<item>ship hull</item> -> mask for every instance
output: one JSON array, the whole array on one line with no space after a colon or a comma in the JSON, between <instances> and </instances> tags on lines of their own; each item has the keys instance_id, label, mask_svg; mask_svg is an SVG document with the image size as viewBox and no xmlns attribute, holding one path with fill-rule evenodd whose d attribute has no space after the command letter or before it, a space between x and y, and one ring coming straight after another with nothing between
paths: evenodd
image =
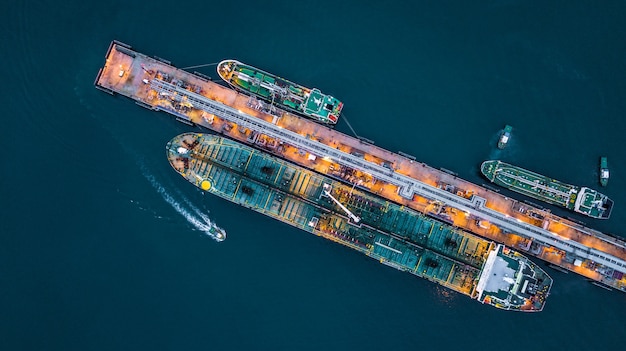
<instances>
[{"instance_id":1,"label":"ship hull","mask_svg":"<svg viewBox=\"0 0 626 351\"><path fill-rule=\"evenodd\" d=\"M450 289L501 309L530 312L541 310L552 283L551 278L523 256L505 247L461 231L398 205L387 202L368 193L312 172L236 142L213 135L187 133L174 138L167 145L167 156L173 168L186 179L200 189L308 232L342 244L365 254L384 264L434 282ZM501 263L495 272L500 272L505 267L529 282L527 290L517 292L511 284L511 291L504 294L498 290L494 291L493 286L503 286L489 273L492 266L485 263L490 259ZM351 211L361 216L345 215Z\"/></svg>"},{"instance_id":2,"label":"ship hull","mask_svg":"<svg viewBox=\"0 0 626 351\"><path fill-rule=\"evenodd\" d=\"M492 182L498 185L527 196L580 213L593 218L602 219L608 219L613 205L613 201L604 195L590 188L574 186L507 163L495 160L482 162L481 169L481 173Z\"/></svg>"},{"instance_id":3,"label":"ship hull","mask_svg":"<svg viewBox=\"0 0 626 351\"><path fill-rule=\"evenodd\" d=\"M220 77L230 85L243 93L250 94L278 107L314 120L321 123L332 125L336 124L343 108L343 103L331 96L323 94L319 89L305 87L252 66L233 60L224 60L218 64L217 71Z\"/></svg>"}]
</instances>

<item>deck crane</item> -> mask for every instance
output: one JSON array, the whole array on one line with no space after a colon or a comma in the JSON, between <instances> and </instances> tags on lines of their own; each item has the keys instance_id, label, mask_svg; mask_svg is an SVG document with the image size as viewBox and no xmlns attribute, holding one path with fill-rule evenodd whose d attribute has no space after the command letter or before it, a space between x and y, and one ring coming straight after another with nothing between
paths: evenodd
<instances>
[{"instance_id":1,"label":"deck crane","mask_svg":"<svg viewBox=\"0 0 626 351\"><path fill-rule=\"evenodd\" d=\"M335 198L331 195L330 191L332 188L330 184L324 183L323 188L323 192L339 206L355 223L359 223L361 219L357 216L355 215Z\"/></svg>"}]
</instances>

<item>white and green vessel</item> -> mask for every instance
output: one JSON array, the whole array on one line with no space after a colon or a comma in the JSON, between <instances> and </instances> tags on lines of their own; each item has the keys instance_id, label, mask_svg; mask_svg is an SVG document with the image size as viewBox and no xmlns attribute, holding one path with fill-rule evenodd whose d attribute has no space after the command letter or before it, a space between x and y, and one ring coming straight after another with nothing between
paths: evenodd
<instances>
[{"instance_id":1,"label":"white and green vessel","mask_svg":"<svg viewBox=\"0 0 626 351\"><path fill-rule=\"evenodd\" d=\"M506 125L504 130L503 130L497 145L499 149L504 149L506 146L511 136L512 128L510 125Z\"/></svg>"},{"instance_id":2,"label":"white and green vessel","mask_svg":"<svg viewBox=\"0 0 626 351\"><path fill-rule=\"evenodd\" d=\"M517 192L551 204L558 205L593 218L602 219L608 219L612 209L613 201L606 196L590 188L571 185L556 180L498 160L490 160L482 163L481 168L481 173L492 182L496 184Z\"/></svg>"},{"instance_id":3,"label":"white and green vessel","mask_svg":"<svg viewBox=\"0 0 626 351\"><path fill-rule=\"evenodd\" d=\"M318 88L308 88L257 68L238 61L229 59L220 62L217 67L217 71L220 77L233 87L245 93L254 95L278 107L304 116L325 124L333 125L337 123L343 107L343 103L335 97L322 93Z\"/></svg>"}]
</instances>

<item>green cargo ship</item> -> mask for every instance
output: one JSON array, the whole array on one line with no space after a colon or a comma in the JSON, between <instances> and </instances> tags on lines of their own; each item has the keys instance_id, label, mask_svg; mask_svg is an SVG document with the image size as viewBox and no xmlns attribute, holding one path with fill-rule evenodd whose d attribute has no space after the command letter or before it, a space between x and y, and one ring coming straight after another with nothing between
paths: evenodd
<instances>
[{"instance_id":1,"label":"green cargo ship","mask_svg":"<svg viewBox=\"0 0 626 351\"><path fill-rule=\"evenodd\" d=\"M218 64L217 71L222 79L235 88L248 94L252 94L270 103L279 107L315 120L319 122L332 125L336 124L343 108L343 103L330 95L326 95L316 88L307 88L280 77L235 60L224 60Z\"/></svg>"},{"instance_id":2,"label":"green cargo ship","mask_svg":"<svg viewBox=\"0 0 626 351\"><path fill-rule=\"evenodd\" d=\"M390 202L358 188L316 173L240 143L211 134L187 133L176 137L167 144L166 151L170 163L175 170L198 188L308 232L342 244L365 254L384 264L426 279L482 302L501 309L530 312L542 310L553 280L530 260L515 251L464 231L403 206Z\"/></svg>"},{"instance_id":3,"label":"green cargo ship","mask_svg":"<svg viewBox=\"0 0 626 351\"><path fill-rule=\"evenodd\" d=\"M606 196L590 188L570 185L507 163L496 160L490 160L482 163L481 168L482 174L488 179L496 184L517 192L548 203L557 205L593 218L602 219L609 219L613 205L613 201Z\"/></svg>"}]
</instances>

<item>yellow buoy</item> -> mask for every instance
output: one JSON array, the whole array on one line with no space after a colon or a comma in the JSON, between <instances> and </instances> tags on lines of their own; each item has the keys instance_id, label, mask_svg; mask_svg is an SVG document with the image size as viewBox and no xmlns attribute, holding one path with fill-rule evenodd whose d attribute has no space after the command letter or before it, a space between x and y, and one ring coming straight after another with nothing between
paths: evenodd
<instances>
[{"instance_id":1,"label":"yellow buoy","mask_svg":"<svg viewBox=\"0 0 626 351\"><path fill-rule=\"evenodd\" d=\"M207 180L203 180L200 185L201 189L206 191L210 189L211 187L211 183Z\"/></svg>"}]
</instances>

